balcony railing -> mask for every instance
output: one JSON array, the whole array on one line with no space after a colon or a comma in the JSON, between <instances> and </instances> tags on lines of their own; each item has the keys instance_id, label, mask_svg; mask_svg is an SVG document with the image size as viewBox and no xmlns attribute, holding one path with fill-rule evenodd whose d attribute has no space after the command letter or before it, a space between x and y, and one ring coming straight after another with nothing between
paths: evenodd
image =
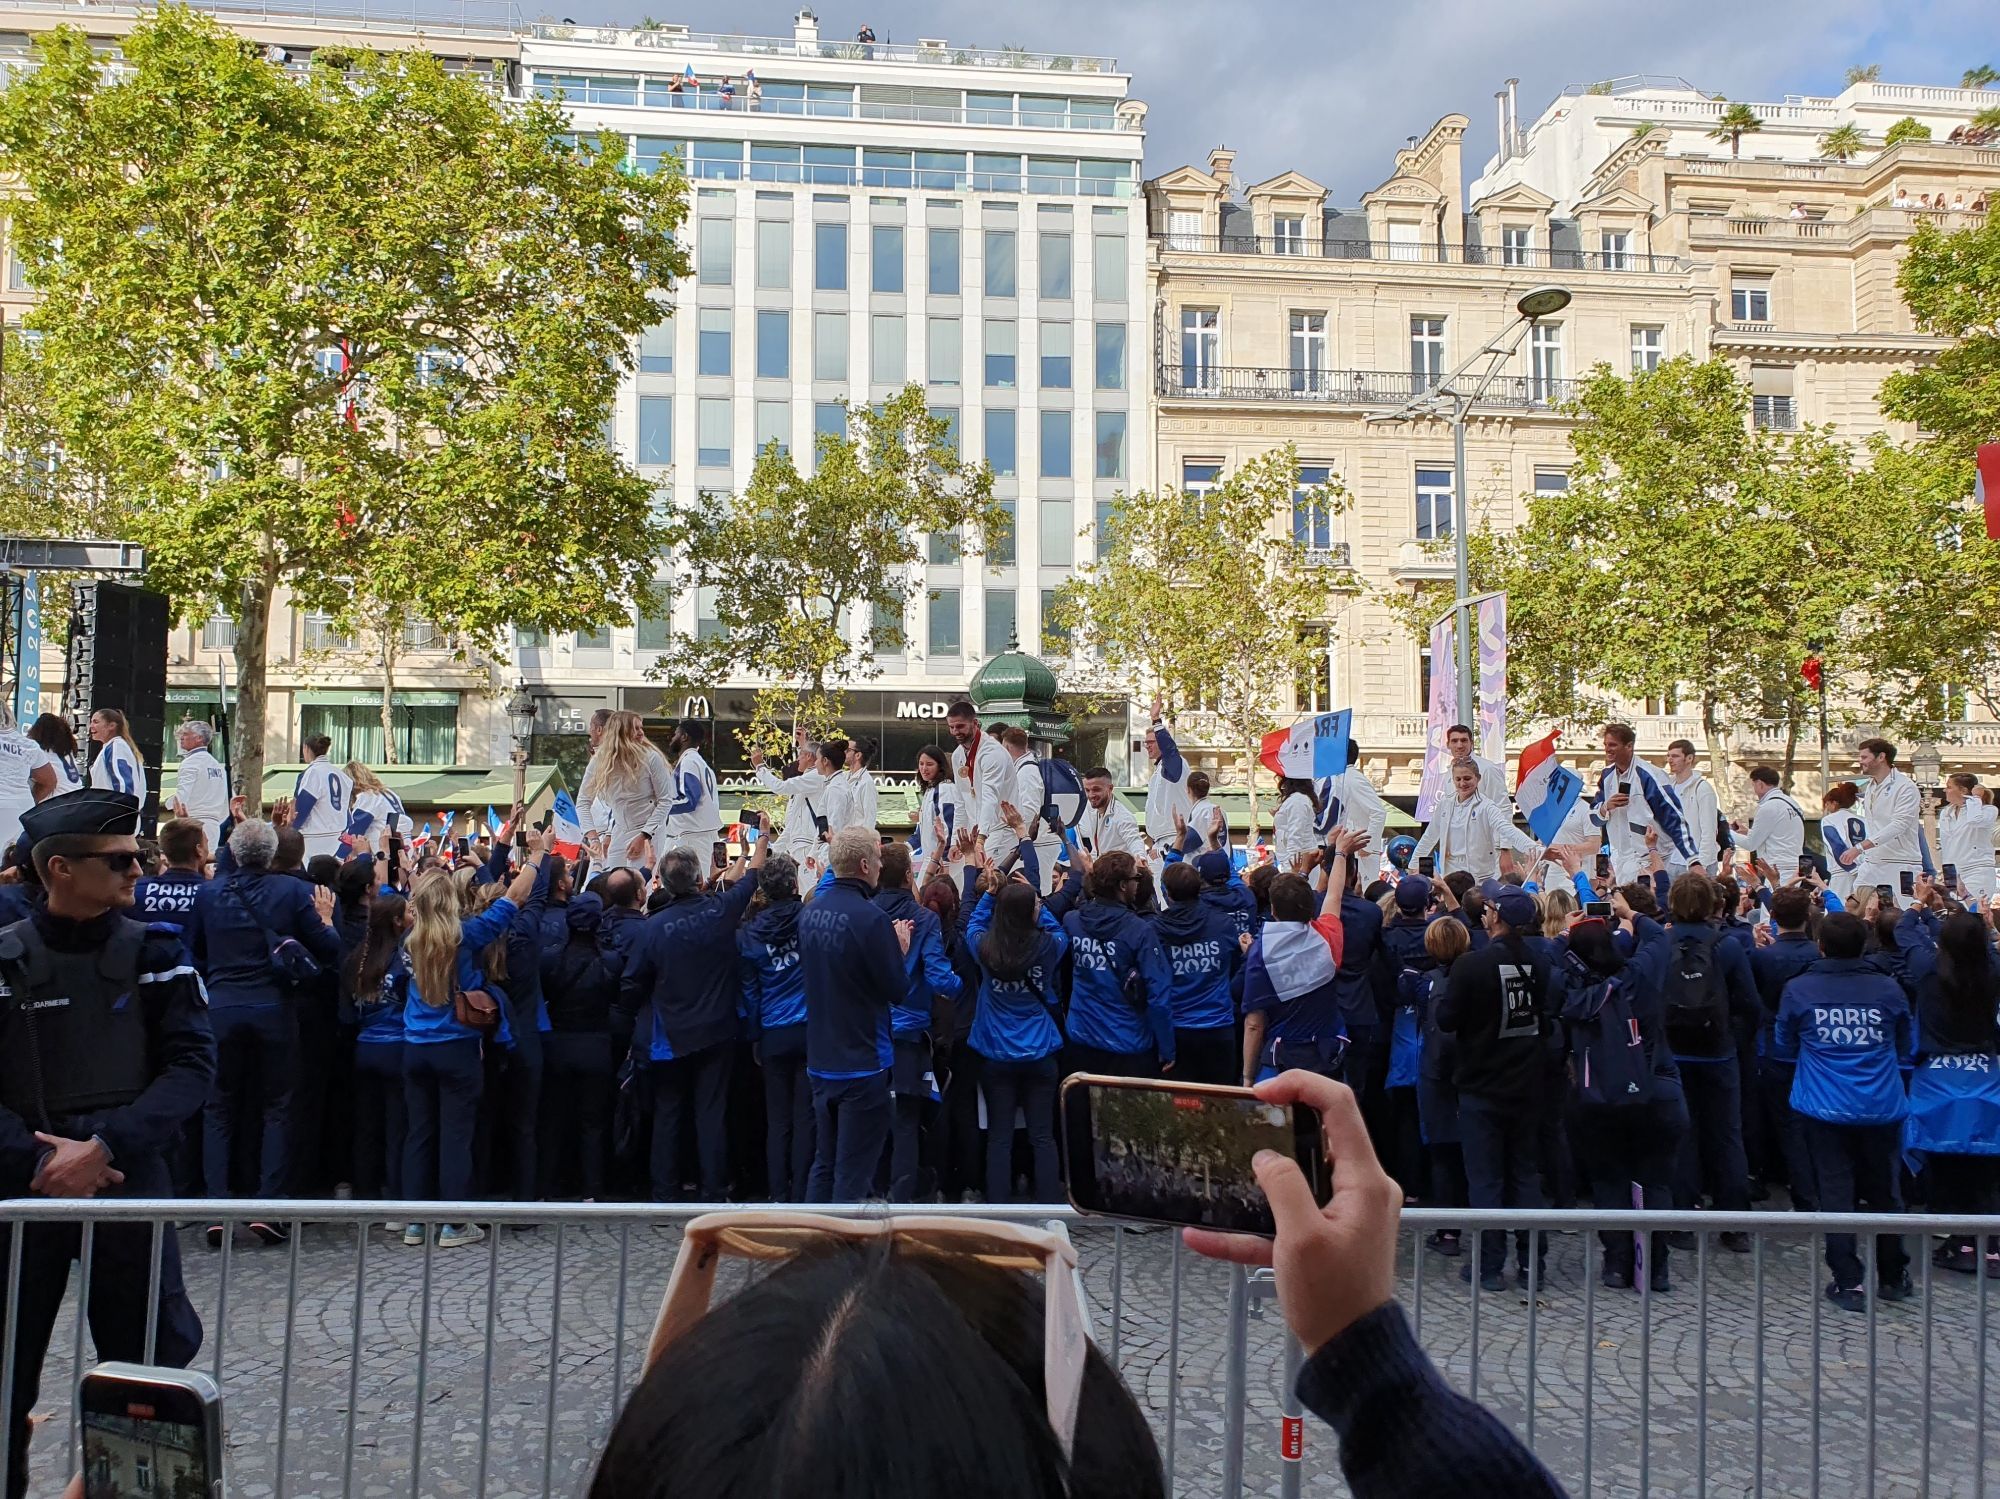
<instances>
[{"instance_id":1,"label":"balcony railing","mask_svg":"<svg viewBox=\"0 0 2000 1499\"><path fill-rule=\"evenodd\" d=\"M1235 367L1168 364L1157 370L1156 393L1163 398L1272 401L1369 407L1399 405L1435 387L1440 377L1401 371L1330 370L1295 370L1279 367ZM1523 375L1496 377L1480 400L1482 406L1545 411L1575 399L1578 381Z\"/></svg>"},{"instance_id":2,"label":"balcony railing","mask_svg":"<svg viewBox=\"0 0 2000 1499\"><path fill-rule=\"evenodd\" d=\"M636 28L582 25L541 21L527 28L536 39L611 45L628 45L724 55L805 57L918 65L973 67L1036 72L1112 74L1118 70L1114 57L1031 52L1017 47L957 46L944 41L919 39L916 43L864 42L812 35L780 38L693 32L675 24Z\"/></svg>"},{"instance_id":3,"label":"balcony railing","mask_svg":"<svg viewBox=\"0 0 2000 1499\"><path fill-rule=\"evenodd\" d=\"M1305 238L1170 233L1153 235L1165 252L1339 260L1451 264L1526 269L1671 274L1687 267L1682 258L1611 251L1555 250L1500 247L1472 244L1457 246L1364 240L1316 242Z\"/></svg>"}]
</instances>

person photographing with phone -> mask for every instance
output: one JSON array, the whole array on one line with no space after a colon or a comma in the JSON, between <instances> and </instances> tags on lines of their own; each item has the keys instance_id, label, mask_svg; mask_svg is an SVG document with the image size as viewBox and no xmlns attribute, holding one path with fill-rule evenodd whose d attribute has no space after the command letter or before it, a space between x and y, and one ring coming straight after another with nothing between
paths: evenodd
<instances>
[{"instance_id":1,"label":"person photographing with phone","mask_svg":"<svg viewBox=\"0 0 2000 1499\"><path fill-rule=\"evenodd\" d=\"M1333 857L1323 894L1316 899L1311 884L1299 873L1286 872L1271 880L1271 916L1247 953L1242 1004L1244 1014L1243 1075L1246 1085L1297 1066L1325 1076L1336 1076L1344 1066L1348 1035L1342 1016L1339 968L1345 940L1340 911L1348 874L1349 857L1366 846L1365 834L1341 828L1329 836L1328 849Z\"/></svg>"}]
</instances>

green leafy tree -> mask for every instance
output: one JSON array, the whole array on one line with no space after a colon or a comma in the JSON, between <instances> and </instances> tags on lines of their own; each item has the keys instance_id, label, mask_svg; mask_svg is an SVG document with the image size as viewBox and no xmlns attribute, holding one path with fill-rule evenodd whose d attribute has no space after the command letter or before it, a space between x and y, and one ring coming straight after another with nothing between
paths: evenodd
<instances>
[{"instance_id":1,"label":"green leafy tree","mask_svg":"<svg viewBox=\"0 0 2000 1499\"><path fill-rule=\"evenodd\" d=\"M41 386L47 423L70 463L102 481L123 533L147 546L150 579L189 618L220 608L237 622L236 784L260 787L266 730L266 647L273 600L282 587L304 606L350 617L359 598L391 598L447 627L492 639L505 616L556 629L615 622L650 580L659 539L647 485L610 450L603 429L637 334L660 313L653 296L685 268L672 236L685 208L680 179L626 174L616 151L573 145L558 107L541 100L506 108L477 78L449 73L434 56L320 49L304 77L293 77L209 19L170 5L135 27L114 72L75 28L38 38L39 64L0 92L0 166L23 190L10 203L14 241L39 294L22 359Z\"/></svg>"},{"instance_id":2,"label":"green leafy tree","mask_svg":"<svg viewBox=\"0 0 2000 1499\"><path fill-rule=\"evenodd\" d=\"M1637 141L1649 139L1664 133L1666 128L1658 121L1641 121L1630 128L1630 140Z\"/></svg>"},{"instance_id":3,"label":"green leafy tree","mask_svg":"<svg viewBox=\"0 0 2000 1499\"><path fill-rule=\"evenodd\" d=\"M2000 82L2000 71L1989 65L1979 65L1965 71L1961 79L1961 87L1969 89L1984 89L1996 82Z\"/></svg>"},{"instance_id":4,"label":"green leafy tree","mask_svg":"<svg viewBox=\"0 0 2000 1499\"><path fill-rule=\"evenodd\" d=\"M1990 131L2000 130L2000 106L1990 106L1975 113L1970 123L1975 130Z\"/></svg>"},{"instance_id":5,"label":"green leafy tree","mask_svg":"<svg viewBox=\"0 0 2000 1499\"><path fill-rule=\"evenodd\" d=\"M1099 656L1107 668L1159 691L1172 709L1202 708L1215 715L1241 754L1253 827L1258 814L1256 770L1263 735L1278 726L1271 712L1325 648L1308 627L1327 618L1331 595L1328 577L1294 535L1295 517L1305 511L1328 517L1346 508L1350 497L1338 481L1301 492L1295 448L1288 445L1255 458L1199 497L1169 488L1119 496L1110 512L1108 545L1056 593L1052 622Z\"/></svg>"},{"instance_id":6,"label":"green leafy tree","mask_svg":"<svg viewBox=\"0 0 2000 1499\"><path fill-rule=\"evenodd\" d=\"M1972 449L2000 435L2000 214L1971 227L1948 233L1926 222L1912 237L1898 273L1898 285L1920 331L1955 341L1922 367L1888 377L1880 397L1886 414L1917 425L1943 454L1964 461L1964 491L1970 494Z\"/></svg>"},{"instance_id":7,"label":"green leafy tree","mask_svg":"<svg viewBox=\"0 0 2000 1499\"><path fill-rule=\"evenodd\" d=\"M1931 128L1909 115L1892 122L1883 135L1885 147L1892 147L1905 141L1926 141L1932 138Z\"/></svg>"},{"instance_id":8,"label":"green leafy tree","mask_svg":"<svg viewBox=\"0 0 2000 1499\"><path fill-rule=\"evenodd\" d=\"M1818 142L1818 149L1823 157L1846 163L1866 148L1865 134L1856 126L1850 123L1839 126L1822 134Z\"/></svg>"},{"instance_id":9,"label":"green leafy tree","mask_svg":"<svg viewBox=\"0 0 2000 1499\"><path fill-rule=\"evenodd\" d=\"M1850 87L1857 84L1880 81L1881 65L1872 63L1865 65L1853 65L1847 68L1844 75L1845 83Z\"/></svg>"},{"instance_id":10,"label":"green leafy tree","mask_svg":"<svg viewBox=\"0 0 2000 1499\"><path fill-rule=\"evenodd\" d=\"M959 458L947 419L927 411L921 388L912 384L877 411L859 406L848 409L849 436L821 435L812 472L804 475L775 443L759 454L748 485L737 497L708 496L667 523L676 589L714 589L717 631L708 638L679 637L653 674L674 685L705 685L739 673L768 681L743 738L761 748L789 740L791 726L819 732L838 724L845 686L879 675L878 652L903 650L901 622L921 584L921 564L931 535L975 555L1003 536L1011 544L1007 513L993 501L990 470Z\"/></svg>"},{"instance_id":11,"label":"green leafy tree","mask_svg":"<svg viewBox=\"0 0 2000 1499\"><path fill-rule=\"evenodd\" d=\"M1779 725L1794 745L1811 707L1796 671L1809 639L1834 640L1855 594L1870 524L1849 451L1821 428L1781 434L1752 425L1749 391L1721 359L1698 363L1684 356L1626 379L1601 366L1584 379L1573 407L1575 460L1567 492L1532 496L1522 525L1510 533L1488 530L1468 537L1475 587L1508 594L1510 698L1523 715L1583 730L1602 722L1618 702L1660 696L1697 706L1713 765L1728 765L1730 733L1749 724ZM1422 629L1449 604L1448 590L1430 590L1403 607L1405 621Z\"/></svg>"},{"instance_id":12,"label":"green leafy tree","mask_svg":"<svg viewBox=\"0 0 2000 1499\"><path fill-rule=\"evenodd\" d=\"M1763 122L1746 103L1730 103L1722 111L1708 134L1709 139L1729 142L1733 159L1740 154L1740 141L1744 135L1761 131Z\"/></svg>"}]
</instances>

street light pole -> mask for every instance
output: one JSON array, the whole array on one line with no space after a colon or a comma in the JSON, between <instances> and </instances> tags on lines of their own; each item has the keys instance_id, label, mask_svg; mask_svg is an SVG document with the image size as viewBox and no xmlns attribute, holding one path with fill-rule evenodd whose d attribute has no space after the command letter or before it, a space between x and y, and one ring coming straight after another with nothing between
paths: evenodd
<instances>
[{"instance_id":1,"label":"street light pole","mask_svg":"<svg viewBox=\"0 0 2000 1499\"><path fill-rule=\"evenodd\" d=\"M538 709L535 699L527 690L524 680L519 679L505 707L512 741L511 761L514 773L514 805L524 805L526 801L526 781L532 737Z\"/></svg>"},{"instance_id":2,"label":"street light pole","mask_svg":"<svg viewBox=\"0 0 2000 1499\"><path fill-rule=\"evenodd\" d=\"M1466 450L1466 428L1467 400L1454 394L1452 417L1454 448L1454 496L1453 529L1455 652L1458 687L1458 719L1472 727L1476 744L1480 737L1473 637L1473 618L1469 605L1469 501Z\"/></svg>"}]
</instances>

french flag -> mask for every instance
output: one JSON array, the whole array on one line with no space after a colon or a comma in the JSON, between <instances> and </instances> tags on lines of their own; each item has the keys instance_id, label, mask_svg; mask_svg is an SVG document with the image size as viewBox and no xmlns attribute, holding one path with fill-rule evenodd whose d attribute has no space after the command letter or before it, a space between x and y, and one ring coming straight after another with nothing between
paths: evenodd
<instances>
[{"instance_id":1,"label":"french flag","mask_svg":"<svg viewBox=\"0 0 2000 1499\"><path fill-rule=\"evenodd\" d=\"M1558 762L1555 748L1560 732L1551 732L1548 736L1525 747L1520 754L1516 792L1516 801L1535 839L1545 845L1552 842L1583 792L1582 778Z\"/></svg>"},{"instance_id":2,"label":"french flag","mask_svg":"<svg viewBox=\"0 0 2000 1499\"><path fill-rule=\"evenodd\" d=\"M557 791L552 810L555 832L555 851L567 859L575 859L581 851L583 838L581 821L570 794L566 791Z\"/></svg>"}]
</instances>

